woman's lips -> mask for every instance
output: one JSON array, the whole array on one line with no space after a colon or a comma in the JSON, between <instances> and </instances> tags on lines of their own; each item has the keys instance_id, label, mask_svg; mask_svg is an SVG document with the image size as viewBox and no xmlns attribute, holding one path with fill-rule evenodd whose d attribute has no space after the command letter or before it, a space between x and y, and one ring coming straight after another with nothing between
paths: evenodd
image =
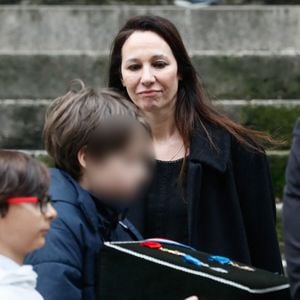
<instances>
[{"instance_id":1,"label":"woman's lips","mask_svg":"<svg viewBox=\"0 0 300 300\"><path fill-rule=\"evenodd\" d=\"M148 91L144 91L137 93L140 95L146 97L152 97L156 96L160 93L162 92L158 90L150 90Z\"/></svg>"}]
</instances>

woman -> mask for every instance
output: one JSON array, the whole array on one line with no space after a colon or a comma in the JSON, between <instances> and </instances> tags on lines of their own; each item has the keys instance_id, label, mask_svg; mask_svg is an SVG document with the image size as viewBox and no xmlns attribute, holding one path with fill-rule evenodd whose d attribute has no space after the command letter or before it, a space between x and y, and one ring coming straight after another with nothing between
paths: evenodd
<instances>
[{"instance_id":1,"label":"woman","mask_svg":"<svg viewBox=\"0 0 300 300\"><path fill-rule=\"evenodd\" d=\"M206 252L227 256L235 260L275 272L283 272L275 227L275 205L267 159L261 145L270 139L262 133L247 129L219 113L207 103L207 98L180 36L174 25L164 18L153 16L139 16L129 20L115 38L112 49L109 73L109 86L117 89L138 106L151 126L153 137L153 142L157 163L155 176L145 200L132 216L132 220L146 237L156 236L174 239L188 244Z\"/></svg>"},{"instance_id":2,"label":"woman","mask_svg":"<svg viewBox=\"0 0 300 300\"><path fill-rule=\"evenodd\" d=\"M42 296L36 291L37 274L32 269L29 265L22 266L25 256L30 252L45 245L45 236L50 228L50 223L56 216L56 212L50 204L48 196L48 189L50 181L48 171L45 165L22 153L15 151L0 150L0 299L13 300L43 300Z\"/></svg>"}]
</instances>

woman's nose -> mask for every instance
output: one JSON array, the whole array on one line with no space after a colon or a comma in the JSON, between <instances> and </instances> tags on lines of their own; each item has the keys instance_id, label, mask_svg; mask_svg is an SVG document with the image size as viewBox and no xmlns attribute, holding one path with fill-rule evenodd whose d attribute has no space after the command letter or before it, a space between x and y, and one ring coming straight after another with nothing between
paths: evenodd
<instances>
[{"instance_id":1,"label":"woman's nose","mask_svg":"<svg viewBox=\"0 0 300 300\"><path fill-rule=\"evenodd\" d=\"M144 67L143 70L142 74L141 81L142 84L147 86L150 85L155 82L155 77L151 69L152 68L146 67Z\"/></svg>"},{"instance_id":2,"label":"woman's nose","mask_svg":"<svg viewBox=\"0 0 300 300\"><path fill-rule=\"evenodd\" d=\"M54 219L57 217L57 211L55 209L52 205L52 203L51 205L49 202L48 207L46 214L47 219L53 220Z\"/></svg>"}]
</instances>

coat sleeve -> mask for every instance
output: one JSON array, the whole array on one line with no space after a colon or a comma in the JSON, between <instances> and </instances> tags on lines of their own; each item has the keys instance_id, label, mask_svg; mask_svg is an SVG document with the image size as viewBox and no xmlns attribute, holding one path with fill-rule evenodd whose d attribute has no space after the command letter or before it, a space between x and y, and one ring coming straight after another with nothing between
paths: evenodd
<instances>
[{"instance_id":1,"label":"coat sleeve","mask_svg":"<svg viewBox=\"0 0 300 300\"><path fill-rule=\"evenodd\" d=\"M276 208L268 161L266 155L263 153L256 152L236 142L234 145L235 149L235 154L232 160L234 165L236 185L245 227L252 265L272 272L283 273L281 258L276 231Z\"/></svg>"},{"instance_id":2,"label":"coat sleeve","mask_svg":"<svg viewBox=\"0 0 300 300\"><path fill-rule=\"evenodd\" d=\"M38 274L38 281L37 290L41 293L45 300L64 300L68 299L77 300L82 300L82 253L80 248L80 244L66 223L60 218L58 218L53 222L52 227L47 236L45 246L41 249L34 252L27 257L26 262L28 264L32 264L35 270Z\"/></svg>"},{"instance_id":3,"label":"coat sleeve","mask_svg":"<svg viewBox=\"0 0 300 300\"><path fill-rule=\"evenodd\" d=\"M289 159L286 171L286 183L283 200L284 206L283 210L285 238L285 252L287 263L287 270L291 285L291 292L294 299L300 299L300 120L299 118L294 131L294 136Z\"/></svg>"}]
</instances>

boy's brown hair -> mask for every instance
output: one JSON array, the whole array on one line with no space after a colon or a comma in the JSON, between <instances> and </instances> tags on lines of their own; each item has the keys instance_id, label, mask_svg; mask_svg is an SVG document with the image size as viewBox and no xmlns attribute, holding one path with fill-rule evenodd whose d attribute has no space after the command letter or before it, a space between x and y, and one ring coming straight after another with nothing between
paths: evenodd
<instances>
[{"instance_id":1,"label":"boy's brown hair","mask_svg":"<svg viewBox=\"0 0 300 300\"><path fill-rule=\"evenodd\" d=\"M44 198L47 194L50 182L48 170L45 165L26 154L18 151L0 150L0 217L4 217L9 209L9 205L6 202L8 198L15 197L19 197L34 196L40 198Z\"/></svg>"},{"instance_id":2,"label":"boy's brown hair","mask_svg":"<svg viewBox=\"0 0 300 300\"><path fill-rule=\"evenodd\" d=\"M45 148L53 159L57 167L67 172L76 179L79 179L81 175L81 168L78 159L78 153L84 146L92 154L99 158L118 150L125 146L131 137L133 128L138 124L143 125L150 133L150 129L144 120L138 113L134 105L119 94L109 89L96 89L85 87L83 82L79 80L75 80L71 82L71 88L65 95L54 100L47 111L43 135ZM80 86L79 92L74 90L76 84Z\"/></svg>"}]
</instances>

